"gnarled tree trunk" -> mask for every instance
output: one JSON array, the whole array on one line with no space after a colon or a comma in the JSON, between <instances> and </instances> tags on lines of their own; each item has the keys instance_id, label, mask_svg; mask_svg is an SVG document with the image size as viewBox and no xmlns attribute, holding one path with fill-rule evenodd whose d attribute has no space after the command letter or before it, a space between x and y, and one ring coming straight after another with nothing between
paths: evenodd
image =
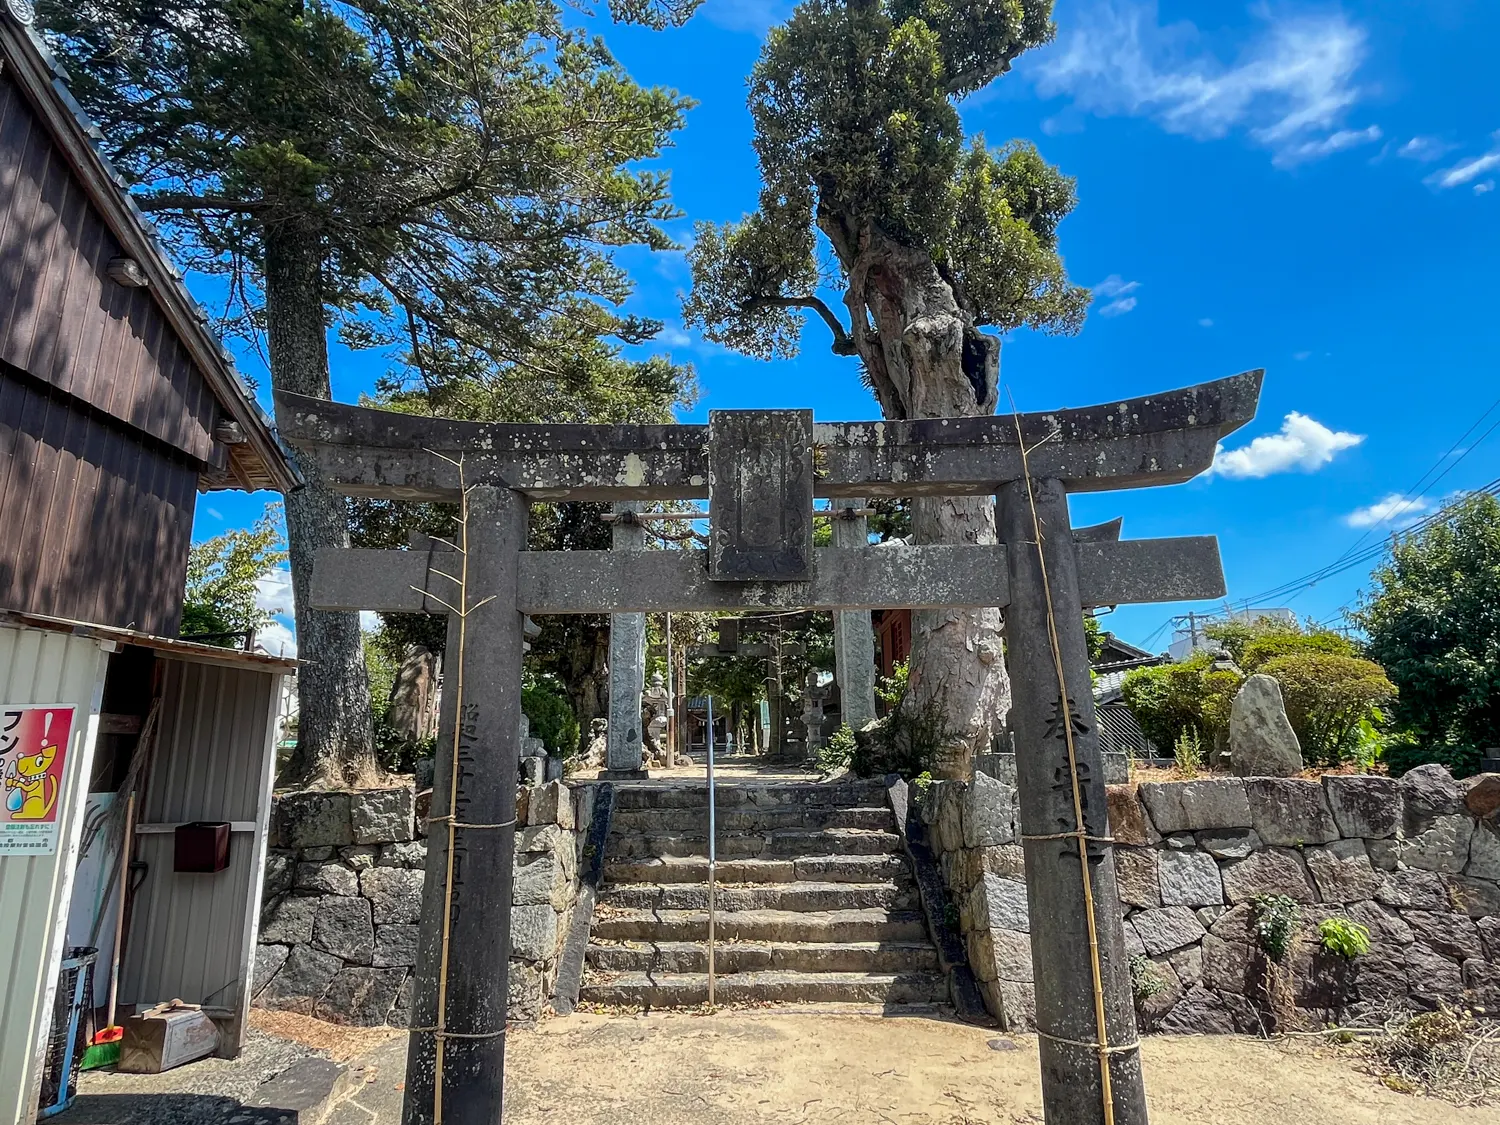
<instances>
[{"instance_id":1,"label":"gnarled tree trunk","mask_svg":"<svg viewBox=\"0 0 1500 1125\"><path fill-rule=\"evenodd\" d=\"M993 414L996 407L1000 342L976 329L954 286L926 251L901 244L868 225L856 227L825 215L819 218L851 280L845 300L851 315L851 337L886 417L906 419ZM992 732L1004 721L1010 705L1009 682L1002 657L1002 624L999 608L916 611L913 615L913 647L903 708L917 715L942 713L948 735L934 773L950 779L971 775L973 754L988 752ZM987 497L915 498L912 513L912 539L918 543L996 543L993 501Z\"/></svg>"},{"instance_id":2,"label":"gnarled tree trunk","mask_svg":"<svg viewBox=\"0 0 1500 1125\"><path fill-rule=\"evenodd\" d=\"M358 783L376 776L369 688L358 612L320 612L309 607L311 573L316 550L323 546L348 547L349 541L345 499L322 487L310 459L297 458L307 485L284 498L300 664L298 672L299 711L297 747L288 768L289 780L301 783ZM266 313L271 375L274 388L325 399L331 398L321 282L322 242L317 232L293 220L266 224Z\"/></svg>"}]
</instances>

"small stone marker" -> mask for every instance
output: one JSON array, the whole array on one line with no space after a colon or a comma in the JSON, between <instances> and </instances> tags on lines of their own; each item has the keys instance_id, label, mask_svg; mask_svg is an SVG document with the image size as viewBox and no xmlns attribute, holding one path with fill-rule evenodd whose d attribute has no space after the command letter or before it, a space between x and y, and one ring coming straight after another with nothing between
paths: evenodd
<instances>
[{"instance_id":1,"label":"small stone marker","mask_svg":"<svg viewBox=\"0 0 1500 1125\"><path fill-rule=\"evenodd\" d=\"M645 684L646 617L644 613L611 613L610 619L609 666L609 705L606 765L608 774L614 777L642 777L642 696ZM612 530L612 546L615 551L638 552L645 550L644 526L629 517L643 508L640 502L622 502L614 505L615 515L627 517L615 520Z\"/></svg>"},{"instance_id":2,"label":"small stone marker","mask_svg":"<svg viewBox=\"0 0 1500 1125\"><path fill-rule=\"evenodd\" d=\"M1299 743L1287 717L1278 681L1267 675L1256 674L1247 678L1232 703L1229 740L1230 769L1237 775L1244 777L1290 777L1300 772L1304 767Z\"/></svg>"}]
</instances>

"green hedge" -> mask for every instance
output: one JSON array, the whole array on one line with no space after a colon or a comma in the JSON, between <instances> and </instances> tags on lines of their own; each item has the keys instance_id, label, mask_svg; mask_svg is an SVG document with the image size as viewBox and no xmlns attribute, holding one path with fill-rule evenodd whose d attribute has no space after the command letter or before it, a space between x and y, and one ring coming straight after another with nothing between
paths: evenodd
<instances>
[{"instance_id":1,"label":"green hedge","mask_svg":"<svg viewBox=\"0 0 1500 1125\"><path fill-rule=\"evenodd\" d=\"M541 739L549 754L561 757L571 756L579 747L580 728L570 702L560 686L551 677L543 676L524 686L522 692L522 708L529 721L531 735Z\"/></svg>"}]
</instances>

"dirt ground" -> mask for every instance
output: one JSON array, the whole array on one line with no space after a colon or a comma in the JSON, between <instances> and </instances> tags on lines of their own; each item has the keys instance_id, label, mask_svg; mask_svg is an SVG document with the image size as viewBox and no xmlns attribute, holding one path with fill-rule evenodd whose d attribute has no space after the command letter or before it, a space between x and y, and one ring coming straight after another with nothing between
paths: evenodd
<instances>
[{"instance_id":1,"label":"dirt ground","mask_svg":"<svg viewBox=\"0 0 1500 1125\"><path fill-rule=\"evenodd\" d=\"M555 1123L562 1108L572 1123L642 1121L657 1125L758 1125L765 1122L887 1122L911 1125L1042 1122L1036 1040L1025 1036L1005 1037L1016 1049L995 1051L988 1045L997 1033L942 1020L850 1015L816 1016L770 1011L630 1016L577 1015L511 1034L507 1062L507 1121L515 1125ZM1303 1040L1278 1043L1236 1037L1150 1037L1143 1050L1153 1125L1439 1125L1500 1124L1500 1107L1466 1109L1385 1089L1348 1050ZM385 1086L389 1068L372 1085Z\"/></svg>"}]
</instances>

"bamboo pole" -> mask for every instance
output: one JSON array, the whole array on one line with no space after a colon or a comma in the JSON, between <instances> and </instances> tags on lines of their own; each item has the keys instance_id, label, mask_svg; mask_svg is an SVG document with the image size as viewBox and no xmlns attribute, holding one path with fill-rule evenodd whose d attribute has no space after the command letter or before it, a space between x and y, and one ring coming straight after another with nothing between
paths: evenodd
<instances>
[{"instance_id":1,"label":"bamboo pole","mask_svg":"<svg viewBox=\"0 0 1500 1125\"><path fill-rule=\"evenodd\" d=\"M708 1003L711 1010L715 1007L715 933L716 832L714 752L713 700L710 694L707 698L707 759L709 836L708 843L709 858L708 869Z\"/></svg>"}]
</instances>

